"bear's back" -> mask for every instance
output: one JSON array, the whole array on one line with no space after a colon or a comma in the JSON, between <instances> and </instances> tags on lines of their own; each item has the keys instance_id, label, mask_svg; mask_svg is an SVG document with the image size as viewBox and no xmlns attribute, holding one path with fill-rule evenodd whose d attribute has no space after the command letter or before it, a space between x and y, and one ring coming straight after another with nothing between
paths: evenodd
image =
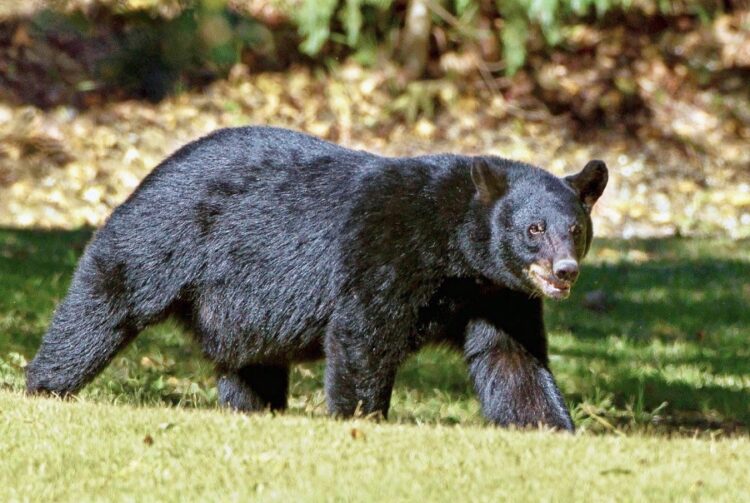
<instances>
[{"instance_id":1,"label":"bear's back","mask_svg":"<svg viewBox=\"0 0 750 503\"><path fill-rule=\"evenodd\" d=\"M241 345L263 341L282 333L289 335L286 340L296 347L306 346L326 323L340 284L341 247L348 219L362 185L379 171L383 158L368 153L354 151L299 133L271 128L241 128L222 130L183 147L156 168L125 203L116 209L89 249L101 263L124 264L126 280L135 293L158 300L135 303L164 304L168 298L187 298L197 318L212 319L213 330L226 332L224 343ZM261 338L247 338L248 333L259 334Z\"/></svg>"}]
</instances>

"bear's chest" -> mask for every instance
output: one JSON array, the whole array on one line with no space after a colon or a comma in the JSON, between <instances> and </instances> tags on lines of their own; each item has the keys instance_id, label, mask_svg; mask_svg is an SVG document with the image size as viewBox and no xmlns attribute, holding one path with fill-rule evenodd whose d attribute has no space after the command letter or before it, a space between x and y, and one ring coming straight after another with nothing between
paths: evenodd
<instances>
[{"instance_id":1,"label":"bear's chest","mask_svg":"<svg viewBox=\"0 0 750 503\"><path fill-rule=\"evenodd\" d=\"M438 343L445 342L460 346L463 342L465 328L471 318L477 315L477 306L484 304L483 299L489 295L486 284L474 278L447 278L439 287L430 298L428 303L419 309L416 333L413 341L415 350L427 343Z\"/></svg>"}]
</instances>

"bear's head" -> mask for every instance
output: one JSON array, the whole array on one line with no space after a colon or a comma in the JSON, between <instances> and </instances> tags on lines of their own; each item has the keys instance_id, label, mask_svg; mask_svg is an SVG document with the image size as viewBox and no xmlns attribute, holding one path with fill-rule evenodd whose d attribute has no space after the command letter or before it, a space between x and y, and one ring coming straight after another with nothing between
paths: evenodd
<instances>
[{"instance_id":1,"label":"bear's head","mask_svg":"<svg viewBox=\"0 0 750 503\"><path fill-rule=\"evenodd\" d=\"M605 162L592 159L579 173L563 178L559 178L541 169L525 164L494 157L476 157L472 159L471 176L475 189L475 217L469 239L472 249L470 261L479 272L501 285L533 295L541 295L556 299L563 299L567 297L579 274L579 263L588 251L592 238L591 209L602 193L607 183L608 173Z\"/></svg>"}]
</instances>

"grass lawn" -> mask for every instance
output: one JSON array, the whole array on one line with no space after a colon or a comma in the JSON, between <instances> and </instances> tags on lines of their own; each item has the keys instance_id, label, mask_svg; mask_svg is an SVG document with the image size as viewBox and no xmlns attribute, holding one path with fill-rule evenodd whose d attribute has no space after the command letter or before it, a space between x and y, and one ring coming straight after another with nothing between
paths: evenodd
<instances>
[{"instance_id":1,"label":"grass lawn","mask_svg":"<svg viewBox=\"0 0 750 503\"><path fill-rule=\"evenodd\" d=\"M493 502L504 496L534 500L667 499L738 500L750 481L750 242L722 240L599 240L589 256L574 294L564 303L549 303L547 312L552 366L580 432L575 436L502 431L485 425L459 355L441 349L424 350L409 361L399 373L389 422L381 424L363 421L342 422L325 419L321 364L296 366L292 375L291 409L279 418L266 415L248 417L216 410L215 377L197 347L170 322L148 330L73 402L23 398L23 364L32 357L57 302L65 293L74 265L91 233L0 230L0 473L0 499L59 500L132 496L138 499L299 499L457 499L476 493Z\"/></svg>"},{"instance_id":2,"label":"grass lawn","mask_svg":"<svg viewBox=\"0 0 750 503\"><path fill-rule=\"evenodd\" d=\"M126 500L145 501L475 501L742 501L750 484L750 442L743 438L713 440L651 436L573 436L540 432L524 433L477 426L381 424L365 421L335 421L319 417L307 418L295 414L248 416L220 411L92 403L66 403L55 400L27 399L15 393L0 391L0 449L3 455L0 473L3 500L54 501Z\"/></svg>"}]
</instances>

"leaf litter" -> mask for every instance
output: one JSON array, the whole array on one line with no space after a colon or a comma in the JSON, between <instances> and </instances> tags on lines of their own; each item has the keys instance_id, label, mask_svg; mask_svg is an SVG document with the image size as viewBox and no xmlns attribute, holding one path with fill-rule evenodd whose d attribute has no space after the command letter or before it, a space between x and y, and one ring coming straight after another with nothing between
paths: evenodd
<instances>
[{"instance_id":1,"label":"leaf litter","mask_svg":"<svg viewBox=\"0 0 750 503\"><path fill-rule=\"evenodd\" d=\"M123 201L149 171L177 148L218 128L260 124L297 129L347 146L386 155L415 155L438 152L499 155L537 164L557 174L576 172L591 158L603 158L610 168L611 181L593 216L598 235L614 237L703 236L750 238L750 92L745 77L750 66L748 20L750 11L739 11L695 28L669 30L655 38L620 27L598 28L576 25L566 33L567 46L546 57L531 53L529 66L512 78L498 78L494 91L475 75L403 83L398 69L389 63L367 69L350 60L332 64L328 70L296 64L281 72L257 72L243 64L236 64L225 79L169 96L158 104L117 95L114 101L90 92L87 107L58 105L41 108L5 96L0 102L0 226L68 229L102 224L114 207ZM57 71L79 83L88 74L82 63L50 46ZM33 48L38 53L40 44L21 25L12 33L11 45L0 50L0 60ZM52 93L53 86L38 86Z\"/></svg>"}]
</instances>

